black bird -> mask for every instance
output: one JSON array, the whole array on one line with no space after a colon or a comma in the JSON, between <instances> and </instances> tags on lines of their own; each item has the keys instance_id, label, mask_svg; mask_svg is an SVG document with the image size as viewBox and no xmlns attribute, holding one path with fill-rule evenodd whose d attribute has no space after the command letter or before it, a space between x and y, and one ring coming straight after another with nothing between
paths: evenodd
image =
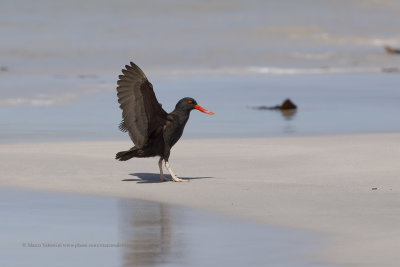
<instances>
[{"instance_id":1,"label":"black bird","mask_svg":"<svg viewBox=\"0 0 400 267\"><path fill-rule=\"evenodd\" d=\"M169 181L164 175L162 168L162 161L165 160L165 166L175 182L189 181L175 176L171 169L168 161L172 146L179 140L183 133L184 128L189 118L190 112L195 109L208 114L213 115L214 113L198 105L195 99L188 97L181 99L176 105L175 110L168 114L162 107L158 101L153 90L153 87L142 70L132 62L122 70L123 75L120 75L117 83L118 101L122 110L122 115L123 119L119 126L120 130L128 133L135 146L129 150L116 153L116 160L125 161L135 157L140 158L160 156L159 165L161 181Z\"/></svg>"}]
</instances>

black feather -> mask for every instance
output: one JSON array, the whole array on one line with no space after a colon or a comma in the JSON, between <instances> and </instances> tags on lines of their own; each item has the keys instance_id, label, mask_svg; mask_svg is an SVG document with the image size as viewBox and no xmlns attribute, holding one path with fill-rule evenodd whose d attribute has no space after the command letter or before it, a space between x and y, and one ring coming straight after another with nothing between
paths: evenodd
<instances>
[{"instance_id":1,"label":"black feather","mask_svg":"<svg viewBox=\"0 0 400 267\"><path fill-rule=\"evenodd\" d=\"M124 121L123 119L119 125L119 129L123 132L127 132L128 130L125 124L124 125Z\"/></svg>"}]
</instances>

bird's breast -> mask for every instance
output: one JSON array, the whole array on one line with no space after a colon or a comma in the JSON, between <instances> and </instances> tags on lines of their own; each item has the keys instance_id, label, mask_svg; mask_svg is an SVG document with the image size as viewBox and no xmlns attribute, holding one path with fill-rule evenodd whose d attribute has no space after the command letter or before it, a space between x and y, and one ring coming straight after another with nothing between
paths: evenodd
<instances>
[{"instance_id":1,"label":"bird's breast","mask_svg":"<svg viewBox=\"0 0 400 267\"><path fill-rule=\"evenodd\" d=\"M179 140L183 133L185 125L186 125L187 119L182 121L177 118L173 119L175 120L168 120L164 126L163 130L164 140L169 145L172 147L175 143Z\"/></svg>"}]
</instances>

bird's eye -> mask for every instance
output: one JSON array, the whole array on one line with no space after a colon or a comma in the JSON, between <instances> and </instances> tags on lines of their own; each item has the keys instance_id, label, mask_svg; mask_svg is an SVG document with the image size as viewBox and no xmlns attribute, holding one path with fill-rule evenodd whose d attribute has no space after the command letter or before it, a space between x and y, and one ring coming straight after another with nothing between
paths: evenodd
<instances>
[{"instance_id":1,"label":"bird's eye","mask_svg":"<svg viewBox=\"0 0 400 267\"><path fill-rule=\"evenodd\" d=\"M193 101L192 100L188 100L187 103L191 104Z\"/></svg>"}]
</instances>

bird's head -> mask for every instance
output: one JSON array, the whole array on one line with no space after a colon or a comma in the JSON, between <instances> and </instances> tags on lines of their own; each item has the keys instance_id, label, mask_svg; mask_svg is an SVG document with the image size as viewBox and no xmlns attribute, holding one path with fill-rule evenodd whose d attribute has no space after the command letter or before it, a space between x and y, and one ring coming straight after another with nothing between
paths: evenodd
<instances>
[{"instance_id":1,"label":"bird's head","mask_svg":"<svg viewBox=\"0 0 400 267\"><path fill-rule=\"evenodd\" d=\"M194 109L196 109L202 112L207 114L214 115L214 112L212 112L198 105L196 100L190 97L186 97L182 99L176 104L176 109L181 110L190 111Z\"/></svg>"}]
</instances>

